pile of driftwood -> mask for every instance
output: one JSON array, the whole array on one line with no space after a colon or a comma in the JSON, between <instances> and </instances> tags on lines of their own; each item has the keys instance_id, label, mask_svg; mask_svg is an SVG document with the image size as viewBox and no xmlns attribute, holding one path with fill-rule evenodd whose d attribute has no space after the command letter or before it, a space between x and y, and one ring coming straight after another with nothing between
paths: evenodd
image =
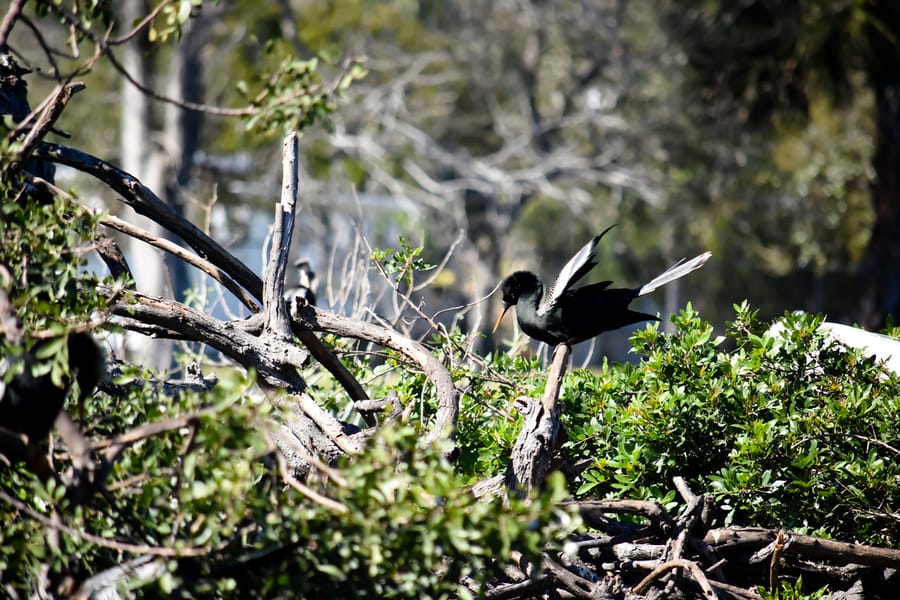
<instances>
[{"instance_id":1,"label":"pile of driftwood","mask_svg":"<svg viewBox=\"0 0 900 600\"><path fill-rule=\"evenodd\" d=\"M498 583L486 594L486 598L501 599L546 597L606 599L643 598L715 598L760 599L762 590L779 590L785 583L793 587L802 576L803 590L809 593L827 586L831 599L894 599L900 589L900 551L830 540L783 531L748 527L710 528L708 520L713 512L709 498L692 494L680 480L676 485L687 503L684 511L676 517L671 516L657 502L626 500L587 501L572 503L593 532L584 534L566 545L562 553L545 553L539 570L534 572L523 566L507 569L508 580ZM647 519L645 524L636 524L631 520L617 520L614 515L639 515Z\"/></svg>"},{"instance_id":2,"label":"pile of driftwood","mask_svg":"<svg viewBox=\"0 0 900 600\"><path fill-rule=\"evenodd\" d=\"M718 512L710 497L694 494L683 479L675 477L674 484L685 503L681 514L673 517L658 502L631 500L574 501L566 504L578 512L590 530L567 543L562 552L545 553L537 570L523 563L506 569L507 579L495 583L485 596L492 599L543 598L637 599L642 598L713 598L760 599L766 591L774 597L786 583L794 590L802 577L802 590L808 594L826 586L832 600L897 599L900 588L900 550L896 550L830 540L784 531L747 527L713 528L713 516ZM559 406L557 401L570 349L562 344L555 349L544 395L541 399L520 398L518 402L526 414L505 475L478 484L473 491L478 495L515 493L539 487L558 456Z\"/></svg>"}]
</instances>

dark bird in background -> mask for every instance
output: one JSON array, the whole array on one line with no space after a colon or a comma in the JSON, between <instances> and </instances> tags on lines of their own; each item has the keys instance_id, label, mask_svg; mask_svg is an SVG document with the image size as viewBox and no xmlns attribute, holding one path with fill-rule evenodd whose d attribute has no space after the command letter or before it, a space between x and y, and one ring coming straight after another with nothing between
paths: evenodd
<instances>
[{"instance_id":1,"label":"dark bird in background","mask_svg":"<svg viewBox=\"0 0 900 600\"><path fill-rule=\"evenodd\" d=\"M300 306L310 305L315 307L316 303L316 291L318 284L317 278L315 273L312 269L308 260L302 258L295 261L293 266L297 268L298 278L298 283L296 287L286 290L284 296L290 307L296 303Z\"/></svg>"},{"instance_id":2,"label":"dark bird in background","mask_svg":"<svg viewBox=\"0 0 900 600\"><path fill-rule=\"evenodd\" d=\"M71 389L73 381L78 383L79 401L89 396L100 380L104 364L103 353L91 335L84 332L77 332L69 335L67 343L69 369L71 377L66 378L59 384L54 382L50 373L35 375L32 370L42 362L37 358L46 342L40 342L26 352L21 359L24 363L22 370L4 385L0 382L0 427L12 432L25 434L31 443L39 443L47 436Z\"/></svg>"},{"instance_id":3,"label":"dark bird in background","mask_svg":"<svg viewBox=\"0 0 900 600\"><path fill-rule=\"evenodd\" d=\"M572 289L574 285L597 264L595 259L597 243L614 226L611 226L585 244L563 268L546 297L542 280L532 272L518 271L504 279L501 286L503 308L494 327L495 332L509 308L515 305L518 324L528 336L551 345L564 344L572 345L592 338L605 331L614 330L640 321L659 320L656 316L633 311L628 308L631 301L683 276L703 266L712 253L706 252L687 261L680 261L646 284L633 289L610 289L611 280Z\"/></svg>"}]
</instances>

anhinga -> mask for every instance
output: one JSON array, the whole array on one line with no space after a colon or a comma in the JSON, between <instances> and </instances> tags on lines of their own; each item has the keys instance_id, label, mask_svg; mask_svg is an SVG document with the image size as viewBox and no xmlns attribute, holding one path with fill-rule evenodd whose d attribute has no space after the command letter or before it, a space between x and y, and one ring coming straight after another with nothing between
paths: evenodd
<instances>
[{"instance_id":1,"label":"anhinga","mask_svg":"<svg viewBox=\"0 0 900 600\"><path fill-rule=\"evenodd\" d=\"M495 332L510 306L516 306L517 322L524 333L533 338L554 345L564 343L570 345L593 338L601 333L646 320L660 320L655 316L630 310L628 306L633 299L646 294L703 266L712 253L706 252L686 261L680 261L646 284L633 289L615 288L610 290L611 280L571 289L573 285L596 265L595 255L598 242L613 226L611 226L588 242L567 262L545 298L543 281L530 271L518 271L504 279L501 286L503 309L494 327Z\"/></svg>"}]
</instances>

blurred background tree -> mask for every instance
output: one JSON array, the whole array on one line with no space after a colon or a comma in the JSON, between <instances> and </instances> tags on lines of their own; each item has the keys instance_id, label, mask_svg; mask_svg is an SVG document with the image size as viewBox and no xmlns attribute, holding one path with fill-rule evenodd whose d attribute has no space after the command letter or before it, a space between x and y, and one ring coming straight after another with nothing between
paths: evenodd
<instances>
[{"instance_id":1,"label":"blurred background tree","mask_svg":"<svg viewBox=\"0 0 900 600\"><path fill-rule=\"evenodd\" d=\"M666 28L684 50L689 70L686 95L706 107L707 116L730 131L751 137L763 152L751 157L743 171L756 174L751 181L757 198L745 198L744 207L760 211L774 227L753 227L753 237L765 247L756 255L786 275L806 274L812 285L790 285L809 299L811 309L827 311L878 329L900 309L900 274L898 256L900 225L900 104L896 103L900 89L900 6L889 0L865 2L817 1L775 2L766 0L736 3L675 0L667 3ZM767 250L780 240L789 253L784 257ZM740 228L754 221L738 214L732 224ZM862 196L869 196L870 208L863 206Z\"/></svg>"},{"instance_id":2,"label":"blurred background tree","mask_svg":"<svg viewBox=\"0 0 900 600\"><path fill-rule=\"evenodd\" d=\"M603 248L597 276L633 286L680 258L710 248L716 256L700 275L670 287L639 309L667 314L690 299L715 323L722 323L737 300L748 299L765 318L796 309L827 312L831 318L878 327L893 309L896 189L892 191L891 65L898 52L889 35L898 21L889 2L704 3L688 0L623 0L542 2L469 0L371 3L281 0L263 5L244 1L196 8L205 16L186 31L179 50L164 46L141 58L153 65L151 84L160 94L223 107L245 103L241 90L286 48L307 57L366 56L367 78L348 89L348 101L331 119L330 127L304 133L304 181L307 199L298 225L296 254L310 259L324 285L323 302L341 308L340 266L367 255L354 241L358 230L368 235L372 246L396 247L399 234L426 246L425 259L436 265L453 249L424 302L427 314L483 298L506 272L525 266L549 276L591 235L612 222L620 224ZM279 190L277 143L233 121L153 102L150 141L168 157L167 187L191 215L208 220L215 236L255 249L264 233L257 207ZM85 118L74 105L61 123L80 140L108 148L117 135L116 116L138 108L116 91L118 76L101 67L88 76L88 85L109 89L106 106L79 107L110 118ZM485 332L497 307L483 303L470 309L462 326L471 332ZM600 350L621 357L625 334L600 339ZM377 311L377 284L365 289ZM259 265L259 256L246 254L247 264Z\"/></svg>"}]
</instances>

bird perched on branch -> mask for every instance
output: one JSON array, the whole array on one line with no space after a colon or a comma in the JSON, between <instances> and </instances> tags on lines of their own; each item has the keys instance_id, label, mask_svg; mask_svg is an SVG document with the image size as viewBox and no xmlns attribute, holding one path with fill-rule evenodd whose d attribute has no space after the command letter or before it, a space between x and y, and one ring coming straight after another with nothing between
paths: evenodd
<instances>
[{"instance_id":1,"label":"bird perched on branch","mask_svg":"<svg viewBox=\"0 0 900 600\"><path fill-rule=\"evenodd\" d=\"M298 280L297 286L285 291L285 300L289 302L289 307L298 302L298 306L316 305L316 289L318 285L317 277L308 260L303 258L296 260L293 264L297 270Z\"/></svg>"},{"instance_id":2,"label":"bird perched on branch","mask_svg":"<svg viewBox=\"0 0 900 600\"><path fill-rule=\"evenodd\" d=\"M611 280L571 289L574 285L597 264L595 259L597 243L614 226L610 226L583 246L567 263L545 298L543 282L537 275L528 271L518 271L504 279L501 286L503 308L494 327L495 332L510 306L516 306L516 316L520 327L529 337L554 345L563 343L571 345L593 338L601 333L646 320L660 320L656 316L633 311L628 308L630 302L703 266L712 253L706 252L687 261L680 261L646 284L633 289L615 288L610 290Z\"/></svg>"}]
</instances>

